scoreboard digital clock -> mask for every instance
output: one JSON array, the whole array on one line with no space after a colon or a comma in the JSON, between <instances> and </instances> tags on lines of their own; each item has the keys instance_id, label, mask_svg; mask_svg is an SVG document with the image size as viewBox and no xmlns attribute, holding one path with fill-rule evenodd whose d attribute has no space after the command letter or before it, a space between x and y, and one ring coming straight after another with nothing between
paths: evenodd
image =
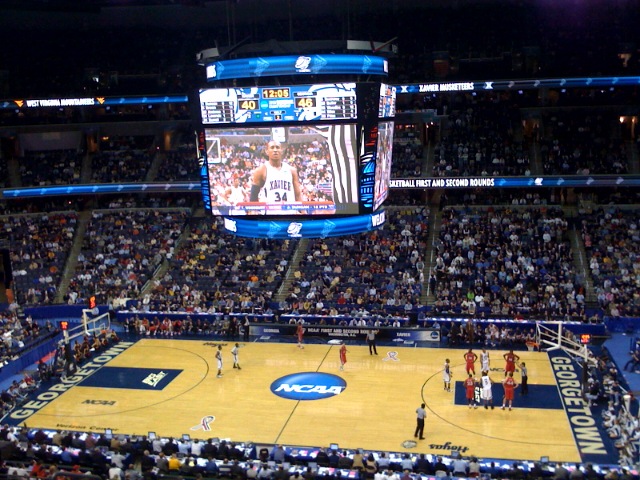
<instances>
[{"instance_id":1,"label":"scoreboard digital clock","mask_svg":"<svg viewBox=\"0 0 640 480\"><path fill-rule=\"evenodd\" d=\"M332 83L330 84L317 84L267 87L219 88L200 90L199 95L200 108L203 125L219 125L245 123L328 121L357 120L356 83Z\"/></svg>"},{"instance_id":2,"label":"scoreboard digital clock","mask_svg":"<svg viewBox=\"0 0 640 480\"><path fill-rule=\"evenodd\" d=\"M292 95L289 88L262 88L262 98L266 99L283 98L288 98Z\"/></svg>"}]
</instances>

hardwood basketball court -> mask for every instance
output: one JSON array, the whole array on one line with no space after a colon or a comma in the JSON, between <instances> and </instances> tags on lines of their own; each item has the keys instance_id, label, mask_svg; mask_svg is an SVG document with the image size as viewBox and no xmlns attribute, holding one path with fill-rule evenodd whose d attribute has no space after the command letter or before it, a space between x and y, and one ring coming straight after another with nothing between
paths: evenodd
<instances>
[{"instance_id":1,"label":"hardwood basketball court","mask_svg":"<svg viewBox=\"0 0 640 480\"><path fill-rule=\"evenodd\" d=\"M155 432L161 436L203 438L217 437L258 443L324 447L334 442L345 448L450 455L452 449L482 458L535 459L548 455L553 460L576 462L581 460L564 408L554 405L537 408L536 404L545 405L545 395L558 391L548 354L535 352L517 352L529 368L530 394L525 400L516 393L513 411L501 410L502 385L494 385L495 410L470 409L460 399L465 393L443 390L442 370L445 358L449 358L453 367L453 390L462 388L460 382L466 378L462 350L406 347L378 347L379 356L370 355L367 346L349 345L345 371L339 371L339 344L306 344L302 350L294 343L254 343L242 344L239 357L242 370L232 369L231 342L167 339L142 339L97 358L67 385L46 393L9 421L13 423L49 429L74 429L101 433L109 427L116 433L140 435ZM338 382L344 381L345 387L332 387L324 399L302 400L282 398L271 391L276 379L302 372L313 374L294 377L312 381L315 373L333 374ZM403 442L414 439L415 410L423 400L427 404L426 437L413 448L404 448ZM218 379L214 354L218 344L223 344L224 376ZM491 368L504 368L503 351L491 350ZM303 397L310 387L292 387L280 388L285 395ZM492 371L491 377L498 383L504 378L502 371ZM322 397L324 387L316 387Z\"/></svg>"}]
</instances>

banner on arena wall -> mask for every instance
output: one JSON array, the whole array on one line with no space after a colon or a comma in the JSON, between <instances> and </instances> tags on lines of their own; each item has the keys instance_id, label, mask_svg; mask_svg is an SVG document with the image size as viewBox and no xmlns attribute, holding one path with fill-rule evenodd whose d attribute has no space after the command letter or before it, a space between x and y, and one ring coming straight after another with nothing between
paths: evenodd
<instances>
[{"instance_id":1,"label":"banner on arena wall","mask_svg":"<svg viewBox=\"0 0 640 480\"><path fill-rule=\"evenodd\" d=\"M415 341L440 342L440 331L436 329L420 329L382 328L378 330L377 339L383 341ZM338 339L351 340L360 339L364 340L371 328L353 327L322 326L316 325L304 324L305 335L330 339ZM249 334L257 336L294 336L296 333L297 325L293 324L285 325L251 325Z\"/></svg>"}]
</instances>

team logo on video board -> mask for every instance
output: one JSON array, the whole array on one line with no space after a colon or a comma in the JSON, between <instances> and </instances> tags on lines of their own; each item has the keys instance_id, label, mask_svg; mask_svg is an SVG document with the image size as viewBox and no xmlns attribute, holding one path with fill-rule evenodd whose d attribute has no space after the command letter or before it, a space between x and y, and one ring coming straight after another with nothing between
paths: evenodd
<instances>
[{"instance_id":1,"label":"team logo on video board","mask_svg":"<svg viewBox=\"0 0 640 480\"><path fill-rule=\"evenodd\" d=\"M224 218L224 225L227 230L233 232L237 232L237 225L236 221L226 218Z\"/></svg>"},{"instance_id":2,"label":"team logo on video board","mask_svg":"<svg viewBox=\"0 0 640 480\"><path fill-rule=\"evenodd\" d=\"M310 72L309 68L311 61L311 57L305 56L299 56L296 61L295 66L296 70L300 72Z\"/></svg>"},{"instance_id":3,"label":"team logo on video board","mask_svg":"<svg viewBox=\"0 0 640 480\"><path fill-rule=\"evenodd\" d=\"M287 229L287 234L291 237L301 237L300 231L301 232L303 225L303 224L299 222L293 222L291 223L290 223Z\"/></svg>"},{"instance_id":4,"label":"team logo on video board","mask_svg":"<svg viewBox=\"0 0 640 480\"><path fill-rule=\"evenodd\" d=\"M273 382L270 387L271 391L276 395L286 399L299 400L319 400L333 397L343 392L346 387L346 381L340 377L332 374L312 372L303 372L285 376L278 379Z\"/></svg>"}]
</instances>

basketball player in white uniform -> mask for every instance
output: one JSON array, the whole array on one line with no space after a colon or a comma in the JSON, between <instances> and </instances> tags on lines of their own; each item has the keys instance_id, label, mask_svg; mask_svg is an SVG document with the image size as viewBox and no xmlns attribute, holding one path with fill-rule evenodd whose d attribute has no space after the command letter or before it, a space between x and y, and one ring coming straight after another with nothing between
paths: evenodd
<instances>
[{"instance_id":1,"label":"basketball player in white uniform","mask_svg":"<svg viewBox=\"0 0 640 480\"><path fill-rule=\"evenodd\" d=\"M227 187L225 191L225 198L227 202L231 205L237 205L237 204L245 201L245 190L240 184L239 178L235 177L231 186Z\"/></svg>"},{"instance_id":2,"label":"basketball player in white uniform","mask_svg":"<svg viewBox=\"0 0 640 480\"><path fill-rule=\"evenodd\" d=\"M239 343L235 343L235 345L232 349L231 351L233 358L233 368L237 368L238 370L242 370L241 369L239 362L239 350L240 346Z\"/></svg>"},{"instance_id":3,"label":"basketball player in white uniform","mask_svg":"<svg viewBox=\"0 0 640 480\"><path fill-rule=\"evenodd\" d=\"M222 350L222 346L218 344L217 350L215 356L217 363L218 372L217 374L217 378L221 378L223 374L222 373L223 363Z\"/></svg>"},{"instance_id":4,"label":"basketball player in white uniform","mask_svg":"<svg viewBox=\"0 0 640 480\"><path fill-rule=\"evenodd\" d=\"M450 366L450 360L446 358L443 370L443 376L444 390L448 392L452 391L451 390L451 375L452 377Z\"/></svg>"},{"instance_id":5,"label":"basketball player in white uniform","mask_svg":"<svg viewBox=\"0 0 640 480\"><path fill-rule=\"evenodd\" d=\"M483 348L481 354L480 353L481 367L481 371L484 372L489 372L490 370L490 361L489 352L485 349L487 348Z\"/></svg>"},{"instance_id":6,"label":"basketball player in white uniform","mask_svg":"<svg viewBox=\"0 0 640 480\"><path fill-rule=\"evenodd\" d=\"M226 202L232 207L228 210L230 215L239 214L243 213L241 208L240 210L233 208L238 204L246 201L246 192L245 188L241 186L238 178L237 177L233 179L233 184L226 188L223 196Z\"/></svg>"},{"instance_id":7,"label":"basketball player in white uniform","mask_svg":"<svg viewBox=\"0 0 640 480\"><path fill-rule=\"evenodd\" d=\"M492 386L493 382L489 376L489 372L483 370L481 380L481 398L483 403L486 410L490 404L492 410L494 409L492 393Z\"/></svg>"},{"instance_id":8,"label":"basketball player in white uniform","mask_svg":"<svg viewBox=\"0 0 640 480\"><path fill-rule=\"evenodd\" d=\"M290 203L302 201L302 195L301 186L297 170L296 168L282 161L283 155L283 150L281 145L278 141L272 140L267 145L266 149L268 161L256 168L252 175L252 179L250 201L255 202L262 200L269 205L277 205L283 203ZM297 214L299 210L267 210L265 214L277 214L284 215Z\"/></svg>"}]
</instances>

